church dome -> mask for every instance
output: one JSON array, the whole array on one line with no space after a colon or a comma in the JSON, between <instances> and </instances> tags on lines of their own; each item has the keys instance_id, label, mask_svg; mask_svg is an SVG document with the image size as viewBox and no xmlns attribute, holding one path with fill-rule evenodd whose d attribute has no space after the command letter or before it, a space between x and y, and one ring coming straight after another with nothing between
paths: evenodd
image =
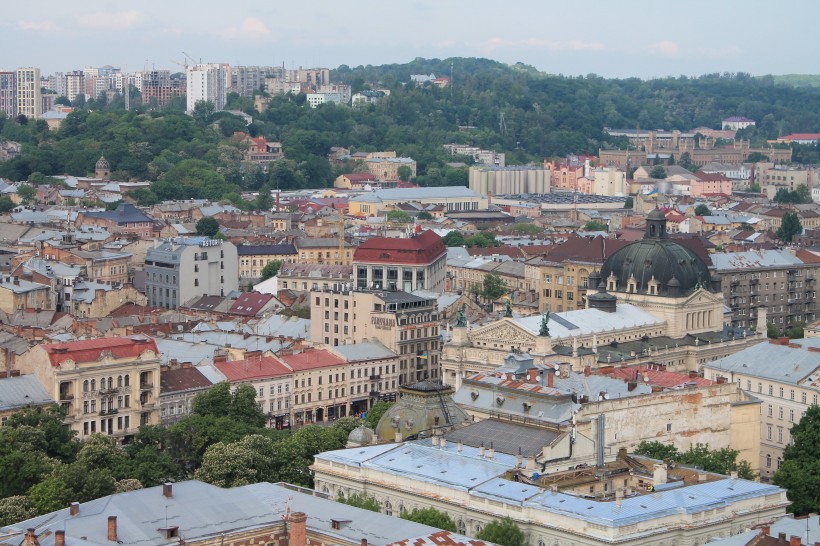
<instances>
[{"instance_id":1,"label":"church dome","mask_svg":"<svg viewBox=\"0 0 820 546\"><path fill-rule=\"evenodd\" d=\"M106 170L110 169L110 166L108 162L104 157L105 156L101 156L99 160L96 163L96 170Z\"/></svg>"},{"instance_id":2,"label":"church dome","mask_svg":"<svg viewBox=\"0 0 820 546\"><path fill-rule=\"evenodd\" d=\"M666 231L666 218L660 210L654 209L647 217L646 233L643 240L632 243L610 255L602 266L601 273L602 280L608 289L614 291L666 296L685 296L699 287L712 290L712 275L707 266L699 256L689 249L668 238Z\"/></svg>"},{"instance_id":3,"label":"church dome","mask_svg":"<svg viewBox=\"0 0 820 546\"><path fill-rule=\"evenodd\" d=\"M365 446L373 443L374 433L371 429L363 425L350 432L348 439L348 445L354 444L357 446Z\"/></svg>"}]
</instances>

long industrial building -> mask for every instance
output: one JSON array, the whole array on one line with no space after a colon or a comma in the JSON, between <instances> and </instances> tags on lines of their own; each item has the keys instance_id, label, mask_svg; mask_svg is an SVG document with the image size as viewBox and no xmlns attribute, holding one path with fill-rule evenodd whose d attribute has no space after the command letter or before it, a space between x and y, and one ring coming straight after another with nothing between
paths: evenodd
<instances>
[{"instance_id":1,"label":"long industrial building","mask_svg":"<svg viewBox=\"0 0 820 546\"><path fill-rule=\"evenodd\" d=\"M483 195L520 194L544 194L550 192L551 182L551 171L541 166L526 166L509 166L505 167L485 166L471 167L469 173L469 188Z\"/></svg>"}]
</instances>

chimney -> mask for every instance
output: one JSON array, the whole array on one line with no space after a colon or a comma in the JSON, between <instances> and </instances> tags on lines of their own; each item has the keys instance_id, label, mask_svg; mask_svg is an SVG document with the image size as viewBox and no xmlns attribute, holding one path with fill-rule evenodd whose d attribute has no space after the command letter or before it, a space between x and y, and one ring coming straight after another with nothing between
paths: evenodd
<instances>
[{"instance_id":1,"label":"chimney","mask_svg":"<svg viewBox=\"0 0 820 546\"><path fill-rule=\"evenodd\" d=\"M589 377L591 372L591 369L589 365L588 365L584 367L584 375L587 377Z\"/></svg>"},{"instance_id":2,"label":"chimney","mask_svg":"<svg viewBox=\"0 0 820 546\"><path fill-rule=\"evenodd\" d=\"M167 498L172 498L172 483L166 481L163 485L163 496Z\"/></svg>"},{"instance_id":3,"label":"chimney","mask_svg":"<svg viewBox=\"0 0 820 546\"><path fill-rule=\"evenodd\" d=\"M536 369L531 369L527 371L527 382L531 384L537 384L538 382L538 370Z\"/></svg>"},{"instance_id":4,"label":"chimney","mask_svg":"<svg viewBox=\"0 0 820 546\"><path fill-rule=\"evenodd\" d=\"M440 439L440 445L442 449L446 449L446 442L447 444L446 438L442 437Z\"/></svg>"},{"instance_id":5,"label":"chimney","mask_svg":"<svg viewBox=\"0 0 820 546\"><path fill-rule=\"evenodd\" d=\"M366 538L362 538L361 541L360 546L368 546L368 543Z\"/></svg>"},{"instance_id":6,"label":"chimney","mask_svg":"<svg viewBox=\"0 0 820 546\"><path fill-rule=\"evenodd\" d=\"M780 532L778 535L778 543L786 544L786 533L784 532Z\"/></svg>"},{"instance_id":7,"label":"chimney","mask_svg":"<svg viewBox=\"0 0 820 546\"><path fill-rule=\"evenodd\" d=\"M762 536L769 536L770 534L770 526L766 525L766 526L761 527L760 531Z\"/></svg>"},{"instance_id":8,"label":"chimney","mask_svg":"<svg viewBox=\"0 0 820 546\"><path fill-rule=\"evenodd\" d=\"M653 481L653 485L661 485L667 483L667 468L666 464L654 464Z\"/></svg>"},{"instance_id":9,"label":"chimney","mask_svg":"<svg viewBox=\"0 0 820 546\"><path fill-rule=\"evenodd\" d=\"M403 440L401 430L396 430L395 433L395 442L398 443L402 442Z\"/></svg>"},{"instance_id":10,"label":"chimney","mask_svg":"<svg viewBox=\"0 0 820 546\"><path fill-rule=\"evenodd\" d=\"M554 388L554 377L555 373L554 370L550 370L546 372L547 378L547 386L550 388Z\"/></svg>"},{"instance_id":11,"label":"chimney","mask_svg":"<svg viewBox=\"0 0 820 546\"><path fill-rule=\"evenodd\" d=\"M302 512L294 512L290 514L288 521L288 546L306 546L306 514Z\"/></svg>"},{"instance_id":12,"label":"chimney","mask_svg":"<svg viewBox=\"0 0 820 546\"><path fill-rule=\"evenodd\" d=\"M491 441L488 458L490 459L494 459L495 450L494 449L494 445Z\"/></svg>"},{"instance_id":13,"label":"chimney","mask_svg":"<svg viewBox=\"0 0 820 546\"><path fill-rule=\"evenodd\" d=\"M707 477L705 472L701 470L698 473L698 482L705 482Z\"/></svg>"},{"instance_id":14,"label":"chimney","mask_svg":"<svg viewBox=\"0 0 820 546\"><path fill-rule=\"evenodd\" d=\"M65 531L63 530L57 530L56 532L55 530L54 546L65 546Z\"/></svg>"},{"instance_id":15,"label":"chimney","mask_svg":"<svg viewBox=\"0 0 820 546\"><path fill-rule=\"evenodd\" d=\"M457 444L457 450L459 454L461 454L463 450L463 444L461 440L459 440Z\"/></svg>"},{"instance_id":16,"label":"chimney","mask_svg":"<svg viewBox=\"0 0 820 546\"><path fill-rule=\"evenodd\" d=\"M698 372L694 370L690 370L689 373L689 378L697 378L698 376Z\"/></svg>"},{"instance_id":17,"label":"chimney","mask_svg":"<svg viewBox=\"0 0 820 546\"><path fill-rule=\"evenodd\" d=\"M432 438L432 443L433 447L438 447L439 445L439 436L435 435L433 435Z\"/></svg>"},{"instance_id":18,"label":"chimney","mask_svg":"<svg viewBox=\"0 0 820 546\"><path fill-rule=\"evenodd\" d=\"M796 535L792 535L790 538L789 542L789 546L801 546L802 542L801 537Z\"/></svg>"},{"instance_id":19,"label":"chimney","mask_svg":"<svg viewBox=\"0 0 820 546\"><path fill-rule=\"evenodd\" d=\"M69 513L71 516L75 516L79 514L80 508L80 506L78 502L72 502L70 505Z\"/></svg>"},{"instance_id":20,"label":"chimney","mask_svg":"<svg viewBox=\"0 0 820 546\"><path fill-rule=\"evenodd\" d=\"M482 441L479 451L479 457L482 457L482 459L485 455L485 448L483 443Z\"/></svg>"},{"instance_id":21,"label":"chimney","mask_svg":"<svg viewBox=\"0 0 820 546\"><path fill-rule=\"evenodd\" d=\"M117 516L108 516L108 525L107 538L109 541L116 542L117 540Z\"/></svg>"}]
</instances>

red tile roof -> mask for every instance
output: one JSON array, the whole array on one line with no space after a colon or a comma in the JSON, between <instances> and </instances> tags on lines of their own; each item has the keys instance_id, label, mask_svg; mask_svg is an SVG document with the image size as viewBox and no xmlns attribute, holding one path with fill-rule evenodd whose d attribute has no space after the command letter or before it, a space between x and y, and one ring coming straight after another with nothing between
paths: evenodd
<instances>
[{"instance_id":1,"label":"red tile roof","mask_svg":"<svg viewBox=\"0 0 820 546\"><path fill-rule=\"evenodd\" d=\"M277 359L271 356L261 356L243 360L213 363L215 367L224 374L229 382L237 382L258 379L271 378L285 375L289 375L293 373L292 369Z\"/></svg>"},{"instance_id":2,"label":"red tile roof","mask_svg":"<svg viewBox=\"0 0 820 546\"><path fill-rule=\"evenodd\" d=\"M429 230L410 238L398 238L376 237L370 238L359 245L354 252L354 261L369 263L402 264L427 264L431 263L446 253L447 249L441 238L435 233Z\"/></svg>"},{"instance_id":3,"label":"red tile roof","mask_svg":"<svg viewBox=\"0 0 820 546\"><path fill-rule=\"evenodd\" d=\"M578 261L596 264L602 264L607 257L628 244L624 241L597 236L593 238L585 237L569 237L565 243L554 246L553 249L546 254L546 259L550 261L562 262L567 261Z\"/></svg>"},{"instance_id":4,"label":"red tile roof","mask_svg":"<svg viewBox=\"0 0 820 546\"><path fill-rule=\"evenodd\" d=\"M62 362L69 359L75 362L90 362L98 360L103 352L110 352L115 359L130 358L138 358L145 350L151 350L156 354L160 353L154 340L144 336L127 337L102 338L53 344L46 344L42 346L49 356L51 364L56 367Z\"/></svg>"},{"instance_id":5,"label":"red tile roof","mask_svg":"<svg viewBox=\"0 0 820 546\"><path fill-rule=\"evenodd\" d=\"M241 294L230 308L227 313L243 316L254 316L258 314L265 305L273 299L272 294L264 294L253 292Z\"/></svg>"},{"instance_id":6,"label":"red tile roof","mask_svg":"<svg viewBox=\"0 0 820 546\"><path fill-rule=\"evenodd\" d=\"M347 173L340 176L343 176L352 182L376 181L376 176L370 173Z\"/></svg>"},{"instance_id":7,"label":"red tile roof","mask_svg":"<svg viewBox=\"0 0 820 546\"><path fill-rule=\"evenodd\" d=\"M295 371L301 371L319 368L336 366L347 363L346 360L326 350L311 350L300 353L280 356L281 360Z\"/></svg>"},{"instance_id":8,"label":"red tile roof","mask_svg":"<svg viewBox=\"0 0 820 546\"><path fill-rule=\"evenodd\" d=\"M698 386L707 386L713 384L713 381L699 377L690 377L688 373L671 372L660 369L654 369L650 366L639 366L635 367L627 367L613 368L609 370L600 372L603 375L628 381L636 380L652 386L656 386L664 388L671 388L680 387L686 384L694 384Z\"/></svg>"}]
</instances>

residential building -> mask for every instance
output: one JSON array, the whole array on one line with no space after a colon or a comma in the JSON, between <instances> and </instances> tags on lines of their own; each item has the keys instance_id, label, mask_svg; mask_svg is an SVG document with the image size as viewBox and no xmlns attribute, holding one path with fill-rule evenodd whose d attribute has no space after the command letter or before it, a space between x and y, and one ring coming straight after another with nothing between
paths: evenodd
<instances>
[{"instance_id":1,"label":"residential building","mask_svg":"<svg viewBox=\"0 0 820 546\"><path fill-rule=\"evenodd\" d=\"M357 289L364 289L368 288L405 291L424 290L432 292L443 293L445 288L447 249L441 238L435 232L428 230L406 238L372 237L361 243L355 250L353 258L354 280Z\"/></svg>"},{"instance_id":2,"label":"residential building","mask_svg":"<svg viewBox=\"0 0 820 546\"><path fill-rule=\"evenodd\" d=\"M783 330L799 322L810 322L815 320L817 311L816 300L817 279L820 274L820 266L812 260L803 261L792 250L759 250L729 253L715 253L711 255L714 266L721 279L721 287L726 305L730 306L732 325L736 327L752 327L761 318Z\"/></svg>"},{"instance_id":3,"label":"residential building","mask_svg":"<svg viewBox=\"0 0 820 546\"><path fill-rule=\"evenodd\" d=\"M279 359L293 371L293 385L292 422L297 426L331 420L350 415L351 393L351 373L347 362L344 358L325 349L316 349L294 354L280 354Z\"/></svg>"},{"instance_id":4,"label":"residential building","mask_svg":"<svg viewBox=\"0 0 820 546\"><path fill-rule=\"evenodd\" d=\"M319 291L312 291L310 295L311 314L310 337L314 343L322 343L333 347L376 340L398 355L399 361L398 381L400 386L425 379L438 380L441 349L437 299L399 291L351 290L345 287Z\"/></svg>"},{"instance_id":5,"label":"residential building","mask_svg":"<svg viewBox=\"0 0 820 546\"><path fill-rule=\"evenodd\" d=\"M393 157L382 157L375 154L369 154L364 162L370 173L376 176L379 181L400 181L399 168L406 167L410 169L409 179L416 177L416 161L409 157L395 157L395 152L393 152Z\"/></svg>"},{"instance_id":6,"label":"residential building","mask_svg":"<svg viewBox=\"0 0 820 546\"><path fill-rule=\"evenodd\" d=\"M147 239L153 235L153 220L132 204L124 203L117 206L114 211L80 211L74 224L78 227L88 225L103 227L112 233L132 236L136 238Z\"/></svg>"},{"instance_id":7,"label":"residential building","mask_svg":"<svg viewBox=\"0 0 820 546\"><path fill-rule=\"evenodd\" d=\"M350 105L352 97L352 89L350 85L346 84L337 84L325 83L320 85L316 86L316 92L320 94L331 94L338 95L340 99L340 103L343 104Z\"/></svg>"},{"instance_id":8,"label":"residential building","mask_svg":"<svg viewBox=\"0 0 820 546\"><path fill-rule=\"evenodd\" d=\"M760 477L768 481L782 464L784 448L792 442L791 429L801 418L810 406L820 404L820 338L793 339L784 338L763 343L704 365L704 377L734 384L761 401L760 458Z\"/></svg>"},{"instance_id":9,"label":"residential building","mask_svg":"<svg viewBox=\"0 0 820 546\"><path fill-rule=\"evenodd\" d=\"M170 70L153 70L141 72L141 85L140 89L141 93L142 103L154 107L161 107L166 106L171 99L185 94L184 83L182 80L172 78Z\"/></svg>"},{"instance_id":10,"label":"residential building","mask_svg":"<svg viewBox=\"0 0 820 546\"><path fill-rule=\"evenodd\" d=\"M328 289L335 284L345 284L350 283L353 276L353 266L322 264L287 263L282 265L277 275L278 288L282 290L292 290L298 292L306 292L312 290L321 290Z\"/></svg>"},{"instance_id":11,"label":"residential building","mask_svg":"<svg viewBox=\"0 0 820 546\"><path fill-rule=\"evenodd\" d=\"M274 261L279 261L283 264L288 263L296 263L298 254L296 247L291 243L284 243L280 244L260 245L250 245L244 244L236 247L239 264L239 274L242 279L257 279L261 277L262 271L267 264Z\"/></svg>"},{"instance_id":12,"label":"residential building","mask_svg":"<svg viewBox=\"0 0 820 546\"><path fill-rule=\"evenodd\" d=\"M377 179L375 175L371 173L349 173L347 174L343 174L337 177L334 182L334 187L342 189L363 189L367 186L376 185Z\"/></svg>"},{"instance_id":13,"label":"residential building","mask_svg":"<svg viewBox=\"0 0 820 546\"><path fill-rule=\"evenodd\" d=\"M0 310L10 315L23 310L40 309L44 310L55 309L51 294L51 286L21 279L17 276L1 275L0 280Z\"/></svg>"},{"instance_id":14,"label":"residential building","mask_svg":"<svg viewBox=\"0 0 820 546\"><path fill-rule=\"evenodd\" d=\"M85 77L83 71L76 70L65 74L65 95L68 100L74 102L81 95L85 96Z\"/></svg>"},{"instance_id":15,"label":"residential building","mask_svg":"<svg viewBox=\"0 0 820 546\"><path fill-rule=\"evenodd\" d=\"M342 104L342 96L338 93L306 93L306 99L307 103L311 108L315 108L320 105L328 103L337 104Z\"/></svg>"},{"instance_id":16,"label":"residential building","mask_svg":"<svg viewBox=\"0 0 820 546\"><path fill-rule=\"evenodd\" d=\"M398 355L378 341L370 342L365 341L357 343L336 346L329 350L348 361L350 377L350 415L357 415L367 411L378 401L395 402L398 394L399 364Z\"/></svg>"},{"instance_id":17,"label":"residential building","mask_svg":"<svg viewBox=\"0 0 820 546\"><path fill-rule=\"evenodd\" d=\"M475 166L469 168L469 188L483 196L489 196L526 193L531 194L545 194L550 192L552 171L544 166L520 165L516 166Z\"/></svg>"},{"instance_id":18,"label":"residential building","mask_svg":"<svg viewBox=\"0 0 820 546\"><path fill-rule=\"evenodd\" d=\"M3 371L0 377L0 426L5 425L9 417L16 412L31 407L44 407L56 403L34 375L21 375L17 372Z\"/></svg>"},{"instance_id":19,"label":"residential building","mask_svg":"<svg viewBox=\"0 0 820 546\"><path fill-rule=\"evenodd\" d=\"M229 92L235 92L244 97L253 97L256 92L264 89L266 78L272 75L275 71L274 67L268 66L230 66L230 79Z\"/></svg>"},{"instance_id":20,"label":"residential building","mask_svg":"<svg viewBox=\"0 0 820 546\"><path fill-rule=\"evenodd\" d=\"M239 289L238 270L239 264L236 247L232 243L203 237L191 237L189 238L177 238L160 243L147 251L145 261L145 293L148 299L148 305L170 309L175 309L192 298L203 295L224 296Z\"/></svg>"},{"instance_id":21,"label":"residential building","mask_svg":"<svg viewBox=\"0 0 820 546\"><path fill-rule=\"evenodd\" d=\"M339 237L295 237L293 242L298 254L298 263L315 264L346 265L351 265L354 248L354 245L346 241L342 241L343 249L343 255L339 257Z\"/></svg>"},{"instance_id":22,"label":"residential building","mask_svg":"<svg viewBox=\"0 0 820 546\"><path fill-rule=\"evenodd\" d=\"M291 389L294 379L294 370L275 357L258 353L254 355L248 355L242 360L229 361L224 357L215 359L214 365L226 378L230 382L232 391L242 384L251 385L257 393L257 402L267 417L269 427L278 429L290 428L291 424L293 399Z\"/></svg>"},{"instance_id":23,"label":"residential building","mask_svg":"<svg viewBox=\"0 0 820 546\"><path fill-rule=\"evenodd\" d=\"M755 126L755 121L751 119L741 116L732 116L722 120L721 126L722 130L727 130L736 131L751 126Z\"/></svg>"},{"instance_id":24,"label":"residential building","mask_svg":"<svg viewBox=\"0 0 820 546\"><path fill-rule=\"evenodd\" d=\"M321 544L344 546L403 546L410 544L421 546L489 546L489 543L413 522L334 502L325 494L288 484L258 483L239 487L223 488L198 481L181 481L143 489L109 495L83 504L73 503L69 507L2 528L2 537L7 543L46 546L63 546L81 541L89 546L106 546L112 543L128 546L160 546L183 539L189 546L209 546L216 541L226 546L239 546L245 544L269 544L293 546L313 546Z\"/></svg>"},{"instance_id":25,"label":"residential building","mask_svg":"<svg viewBox=\"0 0 820 546\"><path fill-rule=\"evenodd\" d=\"M363 90L351 96L351 103L353 107L359 107L378 104L386 96L384 91L374 90Z\"/></svg>"},{"instance_id":26,"label":"residential building","mask_svg":"<svg viewBox=\"0 0 820 546\"><path fill-rule=\"evenodd\" d=\"M160 393L159 397L160 409L160 421L162 425L170 425L191 414L193 401L198 394L210 388L214 384L198 368L186 363L181 365L172 361L170 366L163 366L160 375Z\"/></svg>"},{"instance_id":27,"label":"residential building","mask_svg":"<svg viewBox=\"0 0 820 546\"><path fill-rule=\"evenodd\" d=\"M754 182L760 185L761 192L765 193L768 199L772 200L779 189L783 188L790 191L795 191L800 184L812 188L820 182L820 170L807 166L786 165L771 163L756 163L754 173Z\"/></svg>"},{"instance_id":28,"label":"residential building","mask_svg":"<svg viewBox=\"0 0 820 546\"><path fill-rule=\"evenodd\" d=\"M17 115L24 115L30 119L37 119L42 113L41 85L40 76L40 68L18 68L16 72L16 85Z\"/></svg>"},{"instance_id":29,"label":"residential building","mask_svg":"<svg viewBox=\"0 0 820 546\"><path fill-rule=\"evenodd\" d=\"M377 189L371 192L365 192L349 198L349 214L353 216L362 217L376 216L402 203L416 203L423 206L432 205L442 205L448 212L456 211L486 210L488 206L488 198L468 188L460 186L443 187L405 188Z\"/></svg>"},{"instance_id":30,"label":"residential building","mask_svg":"<svg viewBox=\"0 0 820 546\"><path fill-rule=\"evenodd\" d=\"M775 140L775 142L789 144L794 143L804 145L814 145L820 138L820 133L795 133L783 136Z\"/></svg>"},{"instance_id":31,"label":"residential building","mask_svg":"<svg viewBox=\"0 0 820 546\"><path fill-rule=\"evenodd\" d=\"M15 365L22 373L35 375L46 390L66 411L65 423L83 438L96 433L103 433L125 440L134 435L140 426L159 424L160 368L159 352L154 341L144 336L101 338L77 341L36 345L24 354L17 357Z\"/></svg>"},{"instance_id":32,"label":"residential building","mask_svg":"<svg viewBox=\"0 0 820 546\"><path fill-rule=\"evenodd\" d=\"M593 183L592 186L592 194L598 195L615 196L622 196L628 194L628 186L626 180L626 172L614 167L599 167L592 170Z\"/></svg>"},{"instance_id":33,"label":"residential building","mask_svg":"<svg viewBox=\"0 0 820 546\"><path fill-rule=\"evenodd\" d=\"M187 100L187 111L192 113L198 101L207 101L213 103L215 111L220 111L224 108L227 96L225 66L215 63L208 64L196 64L188 67L186 72L187 90L186 94Z\"/></svg>"},{"instance_id":34,"label":"residential building","mask_svg":"<svg viewBox=\"0 0 820 546\"><path fill-rule=\"evenodd\" d=\"M0 113L4 113L7 118L13 118L17 116L17 100L16 95L17 91L16 76L16 72L0 72Z\"/></svg>"},{"instance_id":35,"label":"residential building","mask_svg":"<svg viewBox=\"0 0 820 546\"><path fill-rule=\"evenodd\" d=\"M677 147L668 147L657 148L658 142L656 133L655 151L651 151L648 143L637 145L637 150L599 150L599 165L606 166L612 166L626 170L641 165L653 164L657 161L666 164L671 160L679 164L684 153L688 153L691 163L700 166L715 162L723 163L738 164L746 162L751 154L760 153L768 157L770 161L777 163L787 163L791 161L792 153L791 148L774 148L770 147L752 148L747 140L735 141L733 145L722 147L715 147L713 137L701 142L699 147L695 147L694 141L684 140L680 134ZM648 131L638 131L638 139L648 138ZM622 130L617 133L637 133L633 130Z\"/></svg>"},{"instance_id":36,"label":"residential building","mask_svg":"<svg viewBox=\"0 0 820 546\"><path fill-rule=\"evenodd\" d=\"M505 167L505 154L489 150L484 150L479 148L461 144L445 144L443 147L453 155L471 156L476 164L487 165L501 167Z\"/></svg>"}]
</instances>

